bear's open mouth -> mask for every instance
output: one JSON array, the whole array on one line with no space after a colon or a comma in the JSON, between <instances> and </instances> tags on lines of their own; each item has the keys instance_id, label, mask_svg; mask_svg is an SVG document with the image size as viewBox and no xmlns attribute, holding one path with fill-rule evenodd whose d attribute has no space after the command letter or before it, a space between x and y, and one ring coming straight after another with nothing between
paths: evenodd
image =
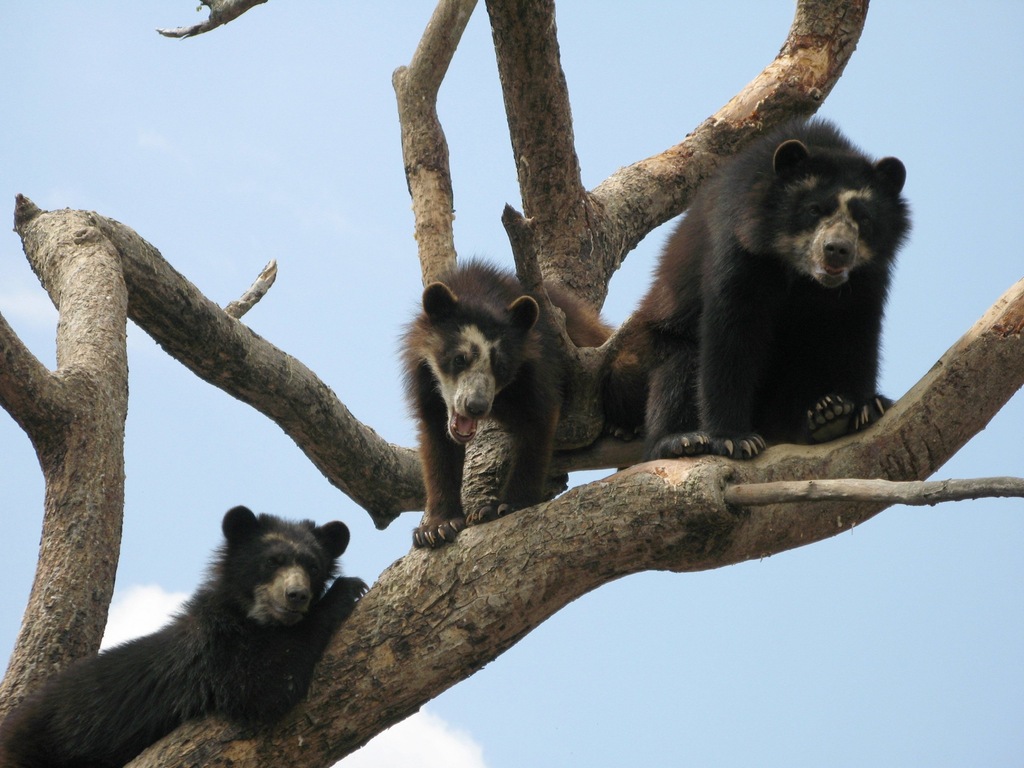
<instances>
[{"instance_id":1,"label":"bear's open mouth","mask_svg":"<svg viewBox=\"0 0 1024 768\"><path fill-rule=\"evenodd\" d=\"M476 436L478 421L454 412L449 425L449 432L451 437L457 442L463 444L468 443Z\"/></svg>"}]
</instances>

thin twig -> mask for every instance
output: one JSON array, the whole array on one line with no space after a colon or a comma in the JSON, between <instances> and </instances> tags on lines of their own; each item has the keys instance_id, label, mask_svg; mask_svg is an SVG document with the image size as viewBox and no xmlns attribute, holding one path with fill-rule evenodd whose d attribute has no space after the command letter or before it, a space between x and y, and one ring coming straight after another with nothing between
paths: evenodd
<instances>
[{"instance_id":1,"label":"thin twig","mask_svg":"<svg viewBox=\"0 0 1024 768\"><path fill-rule=\"evenodd\" d=\"M792 503L823 500L858 502L884 502L918 506L990 497L1013 497L1024 498L1024 478L1004 477L897 482L878 479L828 479L804 481L788 481L734 485L726 488L723 495L727 503L743 506L755 506L782 503Z\"/></svg>"},{"instance_id":2,"label":"thin twig","mask_svg":"<svg viewBox=\"0 0 1024 768\"><path fill-rule=\"evenodd\" d=\"M224 309L225 313L234 318L239 319L264 297L277 278L277 262L272 259L266 266L248 290L237 300L230 302Z\"/></svg>"}]
</instances>

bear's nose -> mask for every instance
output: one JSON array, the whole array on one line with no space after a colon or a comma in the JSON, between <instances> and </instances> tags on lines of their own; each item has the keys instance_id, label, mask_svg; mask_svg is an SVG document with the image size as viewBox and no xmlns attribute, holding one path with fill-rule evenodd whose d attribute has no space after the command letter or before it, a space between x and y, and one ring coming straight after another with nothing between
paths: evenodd
<instances>
[{"instance_id":1,"label":"bear's nose","mask_svg":"<svg viewBox=\"0 0 1024 768\"><path fill-rule=\"evenodd\" d=\"M289 608L293 610L299 610L303 609L308 605L310 598L310 593L308 588L297 586L289 588L286 592L286 598Z\"/></svg>"},{"instance_id":2,"label":"bear's nose","mask_svg":"<svg viewBox=\"0 0 1024 768\"><path fill-rule=\"evenodd\" d=\"M487 413L491 403L485 398L479 397L469 399L466 406L469 416L477 419L482 417Z\"/></svg>"},{"instance_id":3,"label":"bear's nose","mask_svg":"<svg viewBox=\"0 0 1024 768\"><path fill-rule=\"evenodd\" d=\"M836 269L848 267L852 265L856 248L854 243L848 240L836 238L825 243L824 248L826 265L831 268Z\"/></svg>"}]
</instances>

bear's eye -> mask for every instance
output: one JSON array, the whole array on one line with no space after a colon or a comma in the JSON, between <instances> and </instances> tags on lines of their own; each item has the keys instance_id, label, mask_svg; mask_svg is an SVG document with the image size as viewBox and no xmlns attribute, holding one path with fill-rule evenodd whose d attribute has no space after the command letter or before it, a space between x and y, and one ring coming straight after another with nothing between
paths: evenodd
<instances>
[{"instance_id":1,"label":"bear's eye","mask_svg":"<svg viewBox=\"0 0 1024 768\"><path fill-rule=\"evenodd\" d=\"M808 216L815 219L820 218L823 212L821 206L816 203L810 203L806 208L806 212Z\"/></svg>"},{"instance_id":2,"label":"bear's eye","mask_svg":"<svg viewBox=\"0 0 1024 768\"><path fill-rule=\"evenodd\" d=\"M463 353L459 353L454 356L452 360L452 367L457 372L464 370L468 367L468 359L467 355Z\"/></svg>"}]
</instances>

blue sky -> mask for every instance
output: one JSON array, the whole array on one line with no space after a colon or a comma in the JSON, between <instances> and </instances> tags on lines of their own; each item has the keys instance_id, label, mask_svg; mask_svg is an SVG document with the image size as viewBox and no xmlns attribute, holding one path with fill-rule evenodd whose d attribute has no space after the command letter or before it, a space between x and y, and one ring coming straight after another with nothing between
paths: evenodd
<instances>
[{"instance_id":1,"label":"blue sky","mask_svg":"<svg viewBox=\"0 0 1024 768\"><path fill-rule=\"evenodd\" d=\"M411 58L432 3L268 2L227 27L191 41L166 40L152 30L196 22L195 2L97 2L10 3L0 34L0 82L6 105L0 124L0 204L23 192L42 207L92 209L130 225L215 302L236 299L271 258L279 260L279 281L245 322L318 373L358 417L398 444L415 442L401 393L396 344L421 291L390 73ZM894 508L839 538L764 560L698 575L642 574L613 583L569 606L475 676L430 703L415 729L391 737L404 745L437 733L453 764L507 768L525 765L1018 766L1024 758L1024 501L992 500L924 508ZM823 109L867 152L905 161L915 229L900 258L886 321L881 390L901 396L1024 271L1018 233L1024 199L1024 42L1024 5L1014 1L960 4L909 1L873 4L859 48ZM125 531L115 600L134 617L133 589L156 586L143 604L193 590L218 539L220 516L235 503L286 516L345 520L354 534L344 569L369 581L408 550L415 513L377 532L366 514L326 482L279 428L184 370L132 326ZM584 183L591 188L618 168L675 144L758 73L777 53L793 16L791 2L595 2L562 2L557 20ZM485 10L476 11L442 89L439 110L450 144L459 253L512 263L499 212L519 200ZM33 575L42 507L42 481L30 443L11 418L0 414L1 559L6 584L0 600L0 658L10 652ZM17 236L0 231L0 310L40 358L52 366L55 314L23 257ZM1024 396L1018 395L937 477L1024 475ZM643 293L666 227L641 242L613 281L605 316L619 323ZM401 763L390 753L359 766Z\"/></svg>"}]
</instances>

